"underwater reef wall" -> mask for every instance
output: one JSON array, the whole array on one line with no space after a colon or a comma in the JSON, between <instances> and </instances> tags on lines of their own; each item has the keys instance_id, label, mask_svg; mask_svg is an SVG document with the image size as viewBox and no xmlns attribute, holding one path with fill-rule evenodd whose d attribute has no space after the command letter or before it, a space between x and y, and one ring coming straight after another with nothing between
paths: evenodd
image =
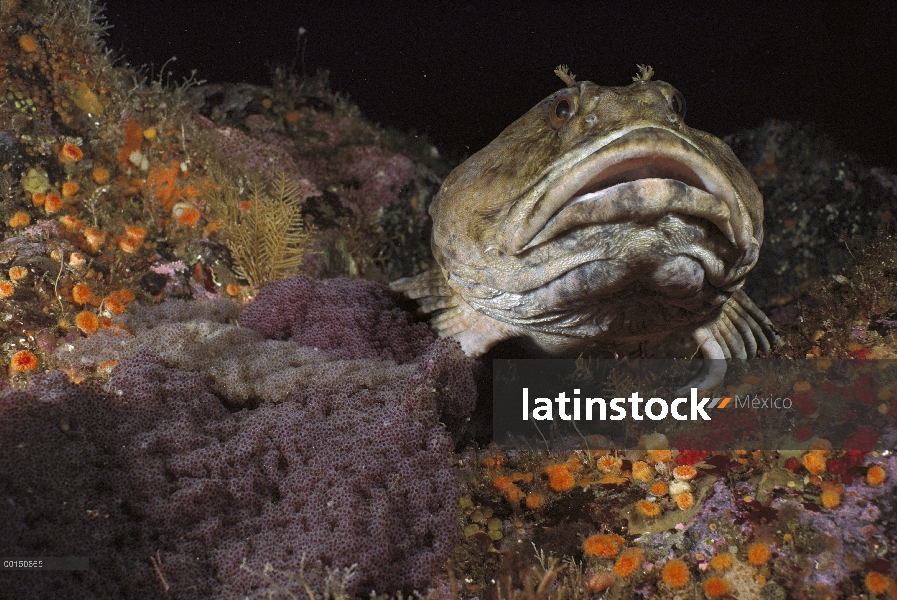
<instances>
[{"instance_id":1,"label":"underwater reef wall","mask_svg":"<svg viewBox=\"0 0 897 600\"><path fill-rule=\"evenodd\" d=\"M91 568L83 573L0 572L0 597L200 598L344 596L431 590L432 597L531 598L731 597L752 598L896 597L897 473L894 432L864 442L863 451L832 450L811 437L800 451L707 453L661 444L624 454L609 448L560 456L452 447L488 427L489 403L475 407L477 365L412 317L380 284L430 267L428 205L448 167L424 140L373 126L348 99L328 89L326 73L300 79L277 69L269 86L185 81L170 87L160 77L119 65L103 44L103 22L96 4L83 0L0 0L0 468L0 555L89 556ZM893 169L865 165L804 125L772 121L727 139L765 193L767 240L747 287L776 323L787 345L775 352L790 358L897 358L897 253L893 232L897 185ZM897 411L897 383L874 400L883 418Z\"/></svg>"},{"instance_id":2,"label":"underwater reef wall","mask_svg":"<svg viewBox=\"0 0 897 600\"><path fill-rule=\"evenodd\" d=\"M5 317L0 324L0 354L5 365L16 364L1 379L24 385L29 373L46 370L53 350L62 344L103 329L134 300L151 304L170 298L230 297L246 302L267 282L302 272L317 277L350 276L385 282L430 266L428 204L445 170L435 149L422 140L383 129L365 121L356 105L328 89L326 72L305 78L274 71L271 87L207 84L191 79L170 87L158 76L121 65L103 43L104 24L96 3L78 0L35 0L0 4L0 224L0 301Z\"/></svg>"}]
</instances>

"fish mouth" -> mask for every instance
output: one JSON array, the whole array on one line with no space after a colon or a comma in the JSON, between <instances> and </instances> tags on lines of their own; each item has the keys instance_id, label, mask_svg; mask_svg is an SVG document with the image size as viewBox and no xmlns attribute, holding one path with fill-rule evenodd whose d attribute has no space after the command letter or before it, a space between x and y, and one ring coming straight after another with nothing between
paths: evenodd
<instances>
[{"instance_id":1,"label":"fish mouth","mask_svg":"<svg viewBox=\"0 0 897 600\"><path fill-rule=\"evenodd\" d=\"M750 219L732 182L704 152L673 131L657 127L645 127L624 131L594 151L577 160L546 185L536 203L525 208L525 214L510 214L504 248L509 254L518 255L558 237L578 226L634 221L650 222L670 213L693 216L710 222L736 247L746 255L752 254L752 246L757 245Z\"/></svg>"}]
</instances>

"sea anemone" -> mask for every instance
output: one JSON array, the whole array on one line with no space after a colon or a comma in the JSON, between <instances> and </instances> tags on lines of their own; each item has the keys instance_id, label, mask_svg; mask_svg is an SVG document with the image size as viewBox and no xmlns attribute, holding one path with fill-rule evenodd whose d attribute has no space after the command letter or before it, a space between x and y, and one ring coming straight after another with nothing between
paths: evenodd
<instances>
[{"instance_id":1,"label":"sea anemone","mask_svg":"<svg viewBox=\"0 0 897 600\"><path fill-rule=\"evenodd\" d=\"M194 227L198 222L201 217L200 211L194 207L187 207L180 211L176 216L177 223L180 225Z\"/></svg>"},{"instance_id":2,"label":"sea anemone","mask_svg":"<svg viewBox=\"0 0 897 600\"><path fill-rule=\"evenodd\" d=\"M65 143L60 150L59 155L60 160L64 162L79 162L83 157L83 152L77 145L70 143Z\"/></svg>"},{"instance_id":3,"label":"sea anemone","mask_svg":"<svg viewBox=\"0 0 897 600\"><path fill-rule=\"evenodd\" d=\"M68 215L60 219L60 223L69 231L80 231L85 228L84 222L72 215Z\"/></svg>"},{"instance_id":4,"label":"sea anemone","mask_svg":"<svg viewBox=\"0 0 897 600\"><path fill-rule=\"evenodd\" d=\"M672 588L677 589L684 587L690 579L690 574L687 566L682 560L674 559L667 562L662 571L662 581Z\"/></svg>"},{"instance_id":5,"label":"sea anemone","mask_svg":"<svg viewBox=\"0 0 897 600\"><path fill-rule=\"evenodd\" d=\"M673 475L677 480L684 481L689 481L695 478L697 474L697 470L693 466L689 465L683 465L676 467L673 471Z\"/></svg>"},{"instance_id":6,"label":"sea anemone","mask_svg":"<svg viewBox=\"0 0 897 600\"><path fill-rule=\"evenodd\" d=\"M524 492L516 485L512 483L504 490L504 493L507 498L512 504L516 504L525 498Z\"/></svg>"},{"instance_id":7,"label":"sea anemone","mask_svg":"<svg viewBox=\"0 0 897 600\"><path fill-rule=\"evenodd\" d=\"M21 49L28 53L32 53L38 50L38 43L36 39L30 35L26 34L21 36L20 35L18 42Z\"/></svg>"},{"instance_id":8,"label":"sea anemone","mask_svg":"<svg viewBox=\"0 0 897 600\"><path fill-rule=\"evenodd\" d=\"M643 550L636 548L629 548L623 552L617 560L613 568L614 573L620 577L627 578L637 570L643 559Z\"/></svg>"},{"instance_id":9,"label":"sea anemone","mask_svg":"<svg viewBox=\"0 0 897 600\"><path fill-rule=\"evenodd\" d=\"M30 351L26 350L22 350L15 353L12 357L10 364L10 370L13 372L23 373L37 370L39 363L38 358Z\"/></svg>"},{"instance_id":10,"label":"sea anemone","mask_svg":"<svg viewBox=\"0 0 897 600\"><path fill-rule=\"evenodd\" d=\"M493 480L493 486L496 490L501 491L505 491L512 483L511 477L506 476L496 476Z\"/></svg>"},{"instance_id":11,"label":"sea anemone","mask_svg":"<svg viewBox=\"0 0 897 600\"><path fill-rule=\"evenodd\" d=\"M599 471L606 473L619 473L622 465L622 459L615 456L607 455L598 459L596 465Z\"/></svg>"},{"instance_id":12,"label":"sea anemone","mask_svg":"<svg viewBox=\"0 0 897 600\"><path fill-rule=\"evenodd\" d=\"M619 553L621 544L624 540L618 536L605 534L597 534L589 537L583 543L583 549L587 555L609 558L615 556Z\"/></svg>"},{"instance_id":13,"label":"sea anemone","mask_svg":"<svg viewBox=\"0 0 897 600\"><path fill-rule=\"evenodd\" d=\"M544 471L549 479L549 487L556 492L566 492L573 488L575 481L574 476L571 474L566 465L562 464L548 465Z\"/></svg>"},{"instance_id":14,"label":"sea anemone","mask_svg":"<svg viewBox=\"0 0 897 600\"><path fill-rule=\"evenodd\" d=\"M768 545L763 543L758 542L750 545L747 552L748 561L755 566L759 566L764 564L769 560L771 553Z\"/></svg>"},{"instance_id":15,"label":"sea anemone","mask_svg":"<svg viewBox=\"0 0 897 600\"><path fill-rule=\"evenodd\" d=\"M730 568L733 564L733 557L728 553L720 553L713 557L710 562L710 567L716 571L724 571Z\"/></svg>"},{"instance_id":16,"label":"sea anemone","mask_svg":"<svg viewBox=\"0 0 897 600\"><path fill-rule=\"evenodd\" d=\"M124 288L119 290L111 292L108 296L108 298L112 298L116 300L123 305L125 305L131 302L135 299L135 294L128 289Z\"/></svg>"},{"instance_id":17,"label":"sea anemone","mask_svg":"<svg viewBox=\"0 0 897 600\"><path fill-rule=\"evenodd\" d=\"M50 193L45 196L44 207L45 211L49 214L55 213L62 209L63 203L62 198L58 195L54 193Z\"/></svg>"},{"instance_id":18,"label":"sea anemone","mask_svg":"<svg viewBox=\"0 0 897 600\"><path fill-rule=\"evenodd\" d=\"M669 491L670 496L674 498L682 494L691 492L692 488L691 484L687 481L681 480L675 480L670 483L668 493Z\"/></svg>"},{"instance_id":19,"label":"sea anemone","mask_svg":"<svg viewBox=\"0 0 897 600\"><path fill-rule=\"evenodd\" d=\"M114 296L110 294L103 299L103 305L107 311L113 315L119 315L125 312L125 308L123 304Z\"/></svg>"},{"instance_id":20,"label":"sea anemone","mask_svg":"<svg viewBox=\"0 0 897 600\"><path fill-rule=\"evenodd\" d=\"M146 230L136 225L131 225L125 231L125 237L118 242L119 247L123 252L131 254L138 251L147 234Z\"/></svg>"},{"instance_id":21,"label":"sea anemone","mask_svg":"<svg viewBox=\"0 0 897 600\"><path fill-rule=\"evenodd\" d=\"M89 302L94 297L88 285L84 283L80 283L73 286L71 293L73 302L79 305L83 305Z\"/></svg>"},{"instance_id":22,"label":"sea anemone","mask_svg":"<svg viewBox=\"0 0 897 600\"><path fill-rule=\"evenodd\" d=\"M641 500L636 503L636 507L639 512L645 516L650 517L655 517L659 515L661 511L660 507L657 503L646 500Z\"/></svg>"},{"instance_id":23,"label":"sea anemone","mask_svg":"<svg viewBox=\"0 0 897 600\"><path fill-rule=\"evenodd\" d=\"M26 226L30 223L30 216L26 212L18 211L9 219L8 223L11 228Z\"/></svg>"},{"instance_id":24,"label":"sea anemone","mask_svg":"<svg viewBox=\"0 0 897 600\"><path fill-rule=\"evenodd\" d=\"M10 297L14 294L15 290L15 286L11 282L7 281L0 281L0 299L5 299Z\"/></svg>"},{"instance_id":25,"label":"sea anemone","mask_svg":"<svg viewBox=\"0 0 897 600\"><path fill-rule=\"evenodd\" d=\"M72 252L69 257L69 266L75 268L80 268L85 266L87 262L86 257L82 253L78 252Z\"/></svg>"},{"instance_id":26,"label":"sea anemone","mask_svg":"<svg viewBox=\"0 0 897 600\"><path fill-rule=\"evenodd\" d=\"M694 498L692 493L688 492L677 495L675 499L678 507L682 510L688 510L694 506Z\"/></svg>"},{"instance_id":27,"label":"sea anemone","mask_svg":"<svg viewBox=\"0 0 897 600\"><path fill-rule=\"evenodd\" d=\"M826 462L825 455L820 451L815 450L809 452L803 456L802 463L807 470L812 474L819 475L826 471Z\"/></svg>"},{"instance_id":28,"label":"sea anemone","mask_svg":"<svg viewBox=\"0 0 897 600\"><path fill-rule=\"evenodd\" d=\"M668 491L668 486L664 482L658 481L651 484L648 488L649 493L654 496L661 496L665 495Z\"/></svg>"},{"instance_id":29,"label":"sea anemone","mask_svg":"<svg viewBox=\"0 0 897 600\"><path fill-rule=\"evenodd\" d=\"M868 484L876 487L882 484L887 479L887 475L884 469L878 465L873 465L867 470L866 480Z\"/></svg>"},{"instance_id":30,"label":"sea anemone","mask_svg":"<svg viewBox=\"0 0 897 600\"><path fill-rule=\"evenodd\" d=\"M68 198L74 197L80 190L80 186L77 182L71 181L67 181L62 184L61 190L63 197Z\"/></svg>"},{"instance_id":31,"label":"sea anemone","mask_svg":"<svg viewBox=\"0 0 897 600\"><path fill-rule=\"evenodd\" d=\"M84 230L83 234L88 245L94 252L97 252L102 244L105 240L106 234L100 231L90 227L88 227Z\"/></svg>"},{"instance_id":32,"label":"sea anemone","mask_svg":"<svg viewBox=\"0 0 897 600\"><path fill-rule=\"evenodd\" d=\"M544 498L541 494L533 492L527 495L525 504L527 508L533 510L537 509L542 506L544 502Z\"/></svg>"},{"instance_id":33,"label":"sea anemone","mask_svg":"<svg viewBox=\"0 0 897 600\"><path fill-rule=\"evenodd\" d=\"M654 476L654 469L647 462L641 461L632 462L632 475L634 479L647 482Z\"/></svg>"},{"instance_id":34,"label":"sea anemone","mask_svg":"<svg viewBox=\"0 0 897 600\"><path fill-rule=\"evenodd\" d=\"M107 169L100 167L95 167L92 171L92 178L96 184L101 185L109 181L110 177L110 173Z\"/></svg>"},{"instance_id":35,"label":"sea anemone","mask_svg":"<svg viewBox=\"0 0 897 600\"><path fill-rule=\"evenodd\" d=\"M840 505L841 501L841 493L836 489L826 489L821 494L820 499L823 506L827 509L833 509Z\"/></svg>"},{"instance_id":36,"label":"sea anemone","mask_svg":"<svg viewBox=\"0 0 897 600\"><path fill-rule=\"evenodd\" d=\"M588 586L589 591L596 594L605 591L613 586L616 582L616 578L613 573L606 571L602 571L595 574L589 579Z\"/></svg>"},{"instance_id":37,"label":"sea anemone","mask_svg":"<svg viewBox=\"0 0 897 600\"><path fill-rule=\"evenodd\" d=\"M12 281L20 281L24 279L27 275L28 271L25 267L21 266L14 266L9 269L8 273L9 277Z\"/></svg>"},{"instance_id":38,"label":"sea anemone","mask_svg":"<svg viewBox=\"0 0 897 600\"><path fill-rule=\"evenodd\" d=\"M873 594L879 595L889 591L892 597L897 597L897 582L891 577L887 575L873 571L867 574L865 581L866 588Z\"/></svg>"},{"instance_id":39,"label":"sea anemone","mask_svg":"<svg viewBox=\"0 0 897 600\"><path fill-rule=\"evenodd\" d=\"M729 590L729 585L727 581L719 577L710 577L703 584L703 590L708 597L719 597L725 595Z\"/></svg>"},{"instance_id":40,"label":"sea anemone","mask_svg":"<svg viewBox=\"0 0 897 600\"><path fill-rule=\"evenodd\" d=\"M93 334L99 329L99 321L96 315L89 311L82 311L75 316L75 323L76 327L86 334Z\"/></svg>"},{"instance_id":41,"label":"sea anemone","mask_svg":"<svg viewBox=\"0 0 897 600\"><path fill-rule=\"evenodd\" d=\"M655 463L668 462L672 457L672 452L668 449L655 449L647 451L647 456L649 461Z\"/></svg>"}]
</instances>

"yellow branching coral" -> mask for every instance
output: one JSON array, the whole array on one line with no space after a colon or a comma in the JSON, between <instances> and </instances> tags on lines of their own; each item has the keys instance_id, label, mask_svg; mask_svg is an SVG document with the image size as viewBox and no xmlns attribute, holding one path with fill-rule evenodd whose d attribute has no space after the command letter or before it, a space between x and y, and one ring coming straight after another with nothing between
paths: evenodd
<instances>
[{"instance_id":1,"label":"yellow branching coral","mask_svg":"<svg viewBox=\"0 0 897 600\"><path fill-rule=\"evenodd\" d=\"M285 278L300 273L305 257L311 252L315 228L303 219L301 204L304 198L297 183L281 173L268 187L257 181L248 183L248 193L244 198L239 192L240 186L230 181L221 173L216 173L215 199L209 204L220 222L217 231L230 251L234 262L234 272L249 283L252 288L258 289L266 282Z\"/></svg>"}]
</instances>

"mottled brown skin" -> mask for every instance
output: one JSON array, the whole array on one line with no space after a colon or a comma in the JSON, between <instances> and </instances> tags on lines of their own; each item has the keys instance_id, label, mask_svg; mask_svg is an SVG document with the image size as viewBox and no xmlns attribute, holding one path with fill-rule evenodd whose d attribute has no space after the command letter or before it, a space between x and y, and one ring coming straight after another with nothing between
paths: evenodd
<instances>
[{"instance_id":1,"label":"mottled brown skin","mask_svg":"<svg viewBox=\"0 0 897 600\"><path fill-rule=\"evenodd\" d=\"M590 82L576 83L547 97L449 175L430 208L433 224L432 249L439 267L427 273L393 283L393 287L420 301L423 313L435 313L432 323L442 336L456 337L470 356L478 356L503 339L525 336L550 355L570 355L593 343L618 349L644 341L656 341L680 329L691 334L708 358L748 357L774 337L768 320L740 289L747 273L755 265L762 240L763 200L755 184L727 145L714 136L688 127L683 121L685 101L669 83L639 80L627 87L602 87Z\"/></svg>"}]
</instances>

